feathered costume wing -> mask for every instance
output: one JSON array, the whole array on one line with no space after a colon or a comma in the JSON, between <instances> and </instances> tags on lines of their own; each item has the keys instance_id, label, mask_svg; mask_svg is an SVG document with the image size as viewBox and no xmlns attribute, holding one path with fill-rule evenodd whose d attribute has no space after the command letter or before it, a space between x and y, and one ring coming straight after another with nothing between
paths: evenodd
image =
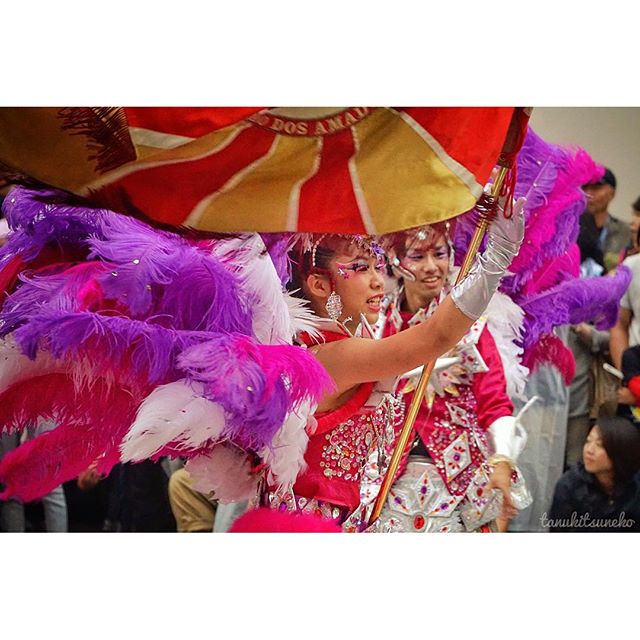
<instances>
[{"instance_id":1,"label":"feathered costume wing","mask_svg":"<svg viewBox=\"0 0 640 640\"><path fill-rule=\"evenodd\" d=\"M522 149L517 158L517 178L514 197L526 197L524 242L500 288L508 301L501 311L496 308L488 312L489 324L502 356L512 396L518 396L524 384L523 371L533 370L542 364L549 364L559 369L568 385L575 374L575 362L572 353L554 333L555 326L594 321L599 329L609 328L615 324L620 300L630 282L631 274L626 267L620 266L612 276L584 279L579 278L580 255L576 242L579 230L579 218L585 208L585 196L581 186L600 178L603 171L583 149L566 148L546 142L529 127ZM474 229L476 213L473 211L457 218L454 239L457 261L461 261Z\"/></svg>"},{"instance_id":2,"label":"feathered costume wing","mask_svg":"<svg viewBox=\"0 0 640 640\"><path fill-rule=\"evenodd\" d=\"M312 320L306 307L289 302L283 290L288 239L248 234L231 238L201 240L155 229L140 221L108 211L66 203L62 194L15 188L5 200L3 209L11 230L0 252L0 280L3 302L0 312L0 349L5 359L0 371L2 431L20 430L47 418L59 426L12 451L0 461L1 499L15 496L24 500L36 499L97 461L99 471L107 473L116 462L171 456L185 457L205 489L223 501L237 499L255 484L249 452L271 461L271 473L275 482L290 482L302 467L307 424L321 395L334 384L324 369L304 349L291 345L295 332ZM207 474L198 473L206 461Z\"/></svg>"}]
</instances>

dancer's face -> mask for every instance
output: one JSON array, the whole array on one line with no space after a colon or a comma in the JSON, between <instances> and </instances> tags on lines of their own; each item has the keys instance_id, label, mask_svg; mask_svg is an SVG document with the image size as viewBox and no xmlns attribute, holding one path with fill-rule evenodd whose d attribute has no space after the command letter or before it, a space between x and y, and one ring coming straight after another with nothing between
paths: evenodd
<instances>
[{"instance_id":1,"label":"dancer's face","mask_svg":"<svg viewBox=\"0 0 640 640\"><path fill-rule=\"evenodd\" d=\"M304 287L305 293L309 299L315 312L322 317L329 317L326 305L333 290L340 298L342 312L338 320L354 330L360 321L360 315L363 314L369 323L374 324L378 319L384 292L384 281L383 277L386 267L385 255L378 255L362 249L356 243L344 238L330 238L327 243L318 248L318 269L307 276Z\"/></svg>"},{"instance_id":2,"label":"dancer's face","mask_svg":"<svg viewBox=\"0 0 640 640\"><path fill-rule=\"evenodd\" d=\"M435 298L440 295L449 272L449 248L445 236L441 234L436 234L424 240L420 240L414 236L408 237L405 243L405 254L401 265L416 276L414 282L405 277L404 286L408 298L420 300L420 307L425 307Z\"/></svg>"},{"instance_id":3,"label":"dancer's face","mask_svg":"<svg viewBox=\"0 0 640 640\"><path fill-rule=\"evenodd\" d=\"M338 251L331 261L329 268L335 286L335 290L342 300L343 310L340 320L344 322L346 318L351 317L355 327L360 319L360 314L364 315L369 323L374 324L378 319L384 292L384 281L383 277L386 267L384 255L374 255L362 251L354 244L345 244Z\"/></svg>"},{"instance_id":4,"label":"dancer's face","mask_svg":"<svg viewBox=\"0 0 640 640\"><path fill-rule=\"evenodd\" d=\"M583 448L583 458L585 469L589 472L594 474L604 472L609 472L613 470L613 464L606 451L603 444L599 427L596 425L590 431Z\"/></svg>"}]
</instances>

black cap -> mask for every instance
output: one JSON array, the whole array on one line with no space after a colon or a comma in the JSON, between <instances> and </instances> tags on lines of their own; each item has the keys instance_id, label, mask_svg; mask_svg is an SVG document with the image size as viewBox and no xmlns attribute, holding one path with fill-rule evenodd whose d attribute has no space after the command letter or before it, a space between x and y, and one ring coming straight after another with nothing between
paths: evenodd
<instances>
[{"instance_id":1,"label":"black cap","mask_svg":"<svg viewBox=\"0 0 640 640\"><path fill-rule=\"evenodd\" d=\"M610 185L615 190L617 183L615 176L611 170L606 167L604 174L600 180L589 184L595 184L602 185L606 184Z\"/></svg>"}]
</instances>

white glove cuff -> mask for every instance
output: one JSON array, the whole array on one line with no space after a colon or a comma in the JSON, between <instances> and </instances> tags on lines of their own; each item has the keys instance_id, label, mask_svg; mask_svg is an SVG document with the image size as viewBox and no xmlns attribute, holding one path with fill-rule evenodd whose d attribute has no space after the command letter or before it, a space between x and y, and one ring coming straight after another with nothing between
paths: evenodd
<instances>
[{"instance_id":1,"label":"white glove cuff","mask_svg":"<svg viewBox=\"0 0 640 640\"><path fill-rule=\"evenodd\" d=\"M499 418L491 424L488 431L492 442L495 454L507 456L515 463L519 455L524 448L527 438L526 433L522 427L513 416L504 416Z\"/></svg>"}]
</instances>

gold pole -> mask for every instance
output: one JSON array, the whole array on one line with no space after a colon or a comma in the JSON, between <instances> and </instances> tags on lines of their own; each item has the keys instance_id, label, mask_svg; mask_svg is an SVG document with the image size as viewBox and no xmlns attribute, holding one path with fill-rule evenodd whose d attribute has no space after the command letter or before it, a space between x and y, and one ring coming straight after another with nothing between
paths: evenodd
<instances>
[{"instance_id":1,"label":"gold pole","mask_svg":"<svg viewBox=\"0 0 640 640\"><path fill-rule=\"evenodd\" d=\"M412 432L427 386L430 377L435 365L435 361L431 361L425 365L408 411L404 426L398 437L396 445L390 461L388 469L378 495L369 521L369 525L373 524L379 517L383 508L397 471L402 455L405 450ZM475 231L462 266L456 279L456 286L468 274L486 232L489 222L484 216ZM492 186L491 195L497 200L509 167L501 167Z\"/></svg>"}]
</instances>

